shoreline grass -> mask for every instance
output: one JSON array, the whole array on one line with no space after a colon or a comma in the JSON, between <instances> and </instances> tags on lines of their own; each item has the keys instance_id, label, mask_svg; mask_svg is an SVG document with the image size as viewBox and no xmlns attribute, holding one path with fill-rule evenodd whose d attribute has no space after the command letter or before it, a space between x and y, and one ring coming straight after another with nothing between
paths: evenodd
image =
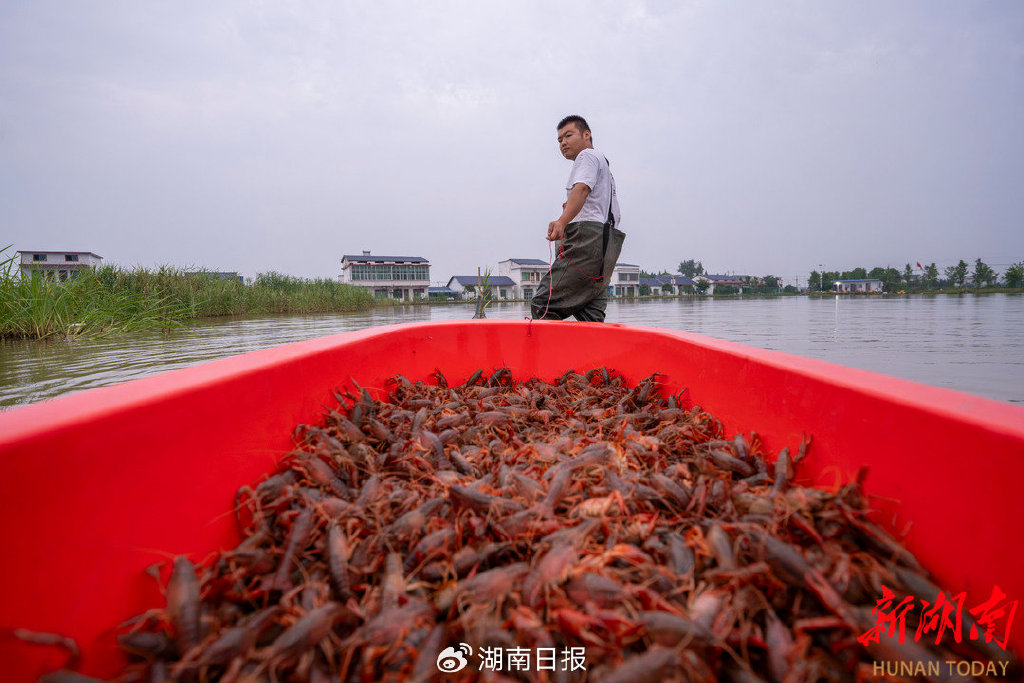
<instances>
[{"instance_id":1,"label":"shoreline grass","mask_svg":"<svg viewBox=\"0 0 1024 683\"><path fill-rule=\"evenodd\" d=\"M839 296L885 296L889 297L896 296L945 295L998 294L996 293L1017 294L1024 293L1024 288L1002 287L982 287L980 288L946 288L931 290L923 290L917 289L898 292L881 292L877 293L851 292L838 293ZM808 296L816 297L835 296L837 292L827 290L823 292L807 292Z\"/></svg>"},{"instance_id":2,"label":"shoreline grass","mask_svg":"<svg viewBox=\"0 0 1024 683\"><path fill-rule=\"evenodd\" d=\"M304 279L272 272L259 274L250 284L244 284L236 279L219 279L166 266L153 270L141 268L126 270L116 266L104 266L63 282L48 278L22 276L19 265L13 257L0 262L0 338L41 338L91 336L134 330L180 327L195 319L232 315L254 315L274 313L320 313L365 310L379 303L365 290L328 279Z\"/></svg>"}]
</instances>

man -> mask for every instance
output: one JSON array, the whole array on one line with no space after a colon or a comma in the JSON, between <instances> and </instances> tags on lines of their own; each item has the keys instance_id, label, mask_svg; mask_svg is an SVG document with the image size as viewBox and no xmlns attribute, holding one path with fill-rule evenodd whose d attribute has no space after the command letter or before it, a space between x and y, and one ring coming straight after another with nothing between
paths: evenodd
<instances>
[{"instance_id":1,"label":"man","mask_svg":"<svg viewBox=\"0 0 1024 683\"><path fill-rule=\"evenodd\" d=\"M561 119L557 128L560 151L565 158L573 162L566 187L567 199L560 217L549 223L547 238L556 243L556 256L549 274L545 275L530 304L533 318L561 320L571 315L580 321L604 322L608 288L625 236L617 227L620 217L614 182L607 159L594 149L591 131L585 119L575 114Z\"/></svg>"}]
</instances>

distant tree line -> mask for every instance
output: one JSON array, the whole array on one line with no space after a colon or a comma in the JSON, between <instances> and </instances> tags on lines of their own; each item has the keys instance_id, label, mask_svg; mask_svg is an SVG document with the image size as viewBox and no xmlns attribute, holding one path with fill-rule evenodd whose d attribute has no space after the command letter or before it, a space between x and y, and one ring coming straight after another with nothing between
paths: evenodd
<instances>
[{"instance_id":1,"label":"distant tree line","mask_svg":"<svg viewBox=\"0 0 1024 683\"><path fill-rule=\"evenodd\" d=\"M935 263L915 268L908 262L902 271L892 267L875 267L869 271L863 268L855 268L849 271L811 271L808 281L808 291L826 291L832 289L835 281L857 279L881 279L884 292L911 291L926 291L947 288L964 289L970 276L970 285L976 288L991 287L999 285L999 274L979 258L975 262L973 270L962 258L956 265L944 268L941 275ZM1024 260L1009 266L1003 276L1003 285L1010 288L1024 287Z\"/></svg>"},{"instance_id":2,"label":"distant tree line","mask_svg":"<svg viewBox=\"0 0 1024 683\"><path fill-rule=\"evenodd\" d=\"M794 294L799 292L798 288L792 285L783 286L783 278L771 274L762 276L735 276L735 279L741 282L743 291L747 293L773 294L784 293ZM687 259L679 263L676 274L682 275L694 280L694 288L696 293L702 295L707 293L712 283L708 278L708 272L701 261L693 259ZM737 294L741 290L739 286L717 284L714 290L715 294ZM640 278L646 278L675 275L665 270L658 272L649 272L641 269ZM640 294L645 295L650 293L650 288L645 285L641 285Z\"/></svg>"},{"instance_id":3,"label":"distant tree line","mask_svg":"<svg viewBox=\"0 0 1024 683\"><path fill-rule=\"evenodd\" d=\"M808 292L831 290L836 280L875 279L882 281L883 292L916 291L927 291L950 288L963 289L967 287L979 288L992 287L1001 285L1008 288L1024 288L1024 260L1008 266L1000 281L1000 274L978 257L972 267L962 259L955 265L940 270L934 262L927 265L906 263L902 270L892 267L875 267L869 270L861 267L846 271L811 271L808 280ZM740 281L744 292L766 294L799 292L798 288L792 285L783 286L781 278L771 274L762 276L734 276ZM700 260L689 259L679 262L677 273L693 279L697 294L704 294L709 290L711 282L707 278L708 272ZM738 293L738 286L717 285L714 290L716 294ZM666 270L656 273L641 270L641 277L646 278L670 274ZM647 294L651 291L642 285L640 294Z\"/></svg>"}]
</instances>

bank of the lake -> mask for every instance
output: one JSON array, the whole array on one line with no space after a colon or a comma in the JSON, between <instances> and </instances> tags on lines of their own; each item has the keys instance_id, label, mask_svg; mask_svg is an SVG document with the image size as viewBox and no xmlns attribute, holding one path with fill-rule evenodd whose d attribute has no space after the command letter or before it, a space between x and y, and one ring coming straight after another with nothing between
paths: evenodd
<instances>
[{"instance_id":1,"label":"bank of the lake","mask_svg":"<svg viewBox=\"0 0 1024 683\"><path fill-rule=\"evenodd\" d=\"M12 260L0 264L0 338L21 339L73 338L141 330L159 330L181 327L192 321L222 316L333 313L365 310L378 303L367 290L328 279L303 279L271 272L258 275L251 283L245 284L237 278L223 278L204 273L190 273L171 267L126 270L115 266L106 266L62 282L51 278L20 277Z\"/></svg>"},{"instance_id":2,"label":"bank of the lake","mask_svg":"<svg viewBox=\"0 0 1024 683\"><path fill-rule=\"evenodd\" d=\"M62 283L48 278L21 278L14 257L0 262L0 339L82 338L141 330L163 331L226 316L260 317L277 314L308 315L364 311L373 307L466 305L462 302L427 300L404 302L374 298L367 290L328 279L304 279L272 272L260 274L246 285L237 278L221 278L171 267L125 269L108 265ZM795 292L718 294L671 296L648 296L624 300L628 302L679 300L708 301L805 297ZM1024 292L1024 289L986 288L904 292L901 296L972 295ZM806 292L808 298L832 297L833 292Z\"/></svg>"}]
</instances>

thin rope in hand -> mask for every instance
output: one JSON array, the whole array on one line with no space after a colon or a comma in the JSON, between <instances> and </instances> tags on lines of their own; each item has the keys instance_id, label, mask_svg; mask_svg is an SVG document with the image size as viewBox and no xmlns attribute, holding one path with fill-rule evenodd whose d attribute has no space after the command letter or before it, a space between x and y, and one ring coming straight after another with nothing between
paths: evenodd
<instances>
[{"instance_id":1,"label":"thin rope in hand","mask_svg":"<svg viewBox=\"0 0 1024 683\"><path fill-rule=\"evenodd\" d=\"M548 274L549 280L549 288L547 303L540 319L544 319L549 310L553 289L553 263L557 260L553 254L552 250L553 246L551 241L549 241L549 270ZM597 281L603 280L603 275L594 276L588 275L581 270L565 253L565 240L563 235L563 239L560 241L558 258L564 259L583 277ZM531 315L528 319L529 321L527 337L532 335L532 307L531 310Z\"/></svg>"},{"instance_id":2,"label":"thin rope in hand","mask_svg":"<svg viewBox=\"0 0 1024 683\"><path fill-rule=\"evenodd\" d=\"M559 246L560 252L559 258L563 258L579 272L583 277L594 280L599 281L603 279L603 275L591 276L585 273L565 255L565 249L564 238Z\"/></svg>"},{"instance_id":3,"label":"thin rope in hand","mask_svg":"<svg viewBox=\"0 0 1024 683\"><path fill-rule=\"evenodd\" d=\"M549 280L549 290L547 303L541 319L545 318L549 309L553 288L553 276L552 272L554 259L552 244L549 240L549 270L548 274ZM532 305L531 307L531 315L529 318L528 331L527 336L532 336L532 323L534 318L532 316Z\"/></svg>"}]
</instances>

